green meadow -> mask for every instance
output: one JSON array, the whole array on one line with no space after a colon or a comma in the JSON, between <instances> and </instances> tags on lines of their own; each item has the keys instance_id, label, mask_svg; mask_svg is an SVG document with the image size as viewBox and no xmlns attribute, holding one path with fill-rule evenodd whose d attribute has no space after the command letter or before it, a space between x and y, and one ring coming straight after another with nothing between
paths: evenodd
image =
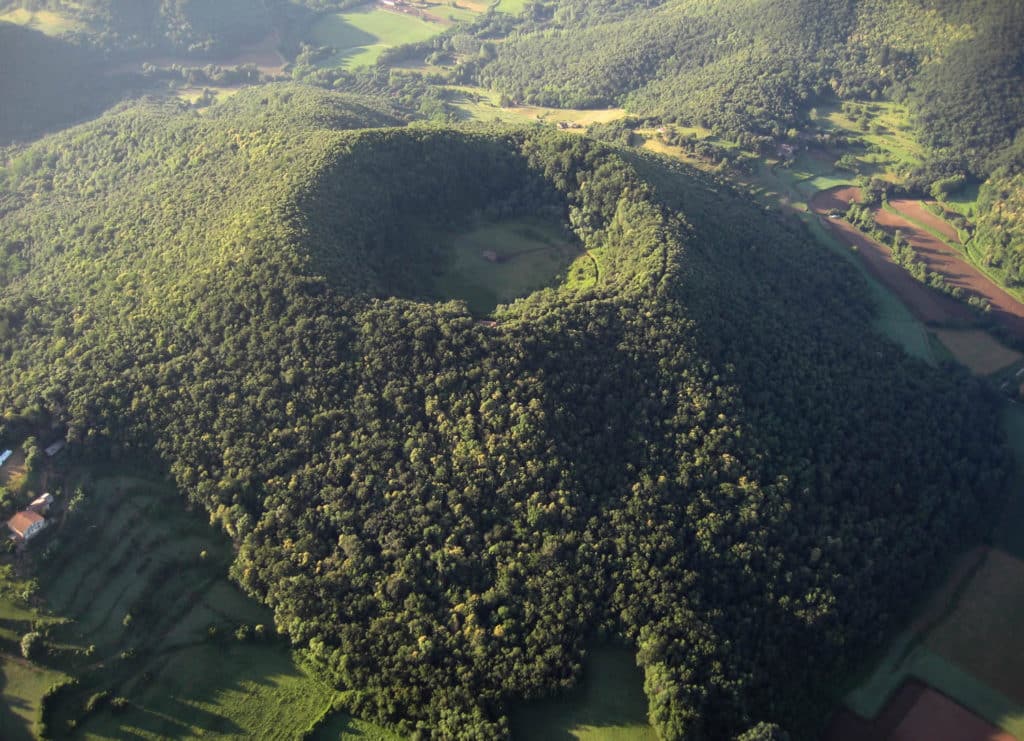
<instances>
[{"instance_id":1,"label":"green meadow","mask_svg":"<svg viewBox=\"0 0 1024 741\"><path fill-rule=\"evenodd\" d=\"M434 293L446 299L464 300L471 311L479 316L489 314L497 305L506 303L557 282L568 282L572 287L583 288L597 280L595 261L572 243L559 225L533 219L516 219L493 223L487 223L453 237L439 237L449 245L439 251L443 257L436 270L433 285Z\"/></svg>"},{"instance_id":2,"label":"green meadow","mask_svg":"<svg viewBox=\"0 0 1024 741\"><path fill-rule=\"evenodd\" d=\"M311 27L310 40L316 45L335 48L336 53L321 65L333 67L340 66L350 69L374 64L382 52L391 47L427 40L442 32L447 26L441 22L431 22L409 14L385 10L375 5L365 5L349 11L322 15ZM438 18L446 20L452 14L458 21L467 20L475 14L463 8L437 6L434 10Z\"/></svg>"}]
</instances>

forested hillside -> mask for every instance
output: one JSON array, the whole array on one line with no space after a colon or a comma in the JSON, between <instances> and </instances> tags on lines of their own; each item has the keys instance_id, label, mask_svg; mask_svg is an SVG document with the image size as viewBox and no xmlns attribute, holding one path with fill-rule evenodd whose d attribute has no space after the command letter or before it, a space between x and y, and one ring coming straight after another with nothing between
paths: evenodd
<instances>
[{"instance_id":1,"label":"forested hillside","mask_svg":"<svg viewBox=\"0 0 1024 741\"><path fill-rule=\"evenodd\" d=\"M246 90L205 115L154 102L120 110L20 151L1 174L0 399L6 434L54 419L67 426L71 452L158 460L239 546L233 574L274 609L278 625L346 692L348 708L431 738L496 738L506 734L508 701L552 694L578 679L583 653L600 640L621 639L636 647L654 726L664 739L722 739L769 720L806 735L824 720L832 680L881 640L892 620L958 545L983 533L1000 502L1007 464L993 420L994 402L971 378L930 370L872 334L862 281L846 263L813 246L796 227L747 204L722 183L549 130L472 132L421 128L345 131L399 123L398 113L366 100L284 85ZM420 278L446 255L424 234L538 212L564 221L601 270L595 283L582 288L566 280L497 310L490 324L433 292Z\"/></svg>"}]
</instances>

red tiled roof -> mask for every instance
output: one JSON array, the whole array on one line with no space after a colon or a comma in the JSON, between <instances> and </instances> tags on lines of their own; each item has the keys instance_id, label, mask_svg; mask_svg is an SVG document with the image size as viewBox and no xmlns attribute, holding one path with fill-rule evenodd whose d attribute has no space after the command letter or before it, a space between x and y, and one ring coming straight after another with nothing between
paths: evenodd
<instances>
[{"instance_id":1,"label":"red tiled roof","mask_svg":"<svg viewBox=\"0 0 1024 741\"><path fill-rule=\"evenodd\" d=\"M35 512L25 510L17 513L7 523L9 529L22 537L32 524L45 520L42 516Z\"/></svg>"}]
</instances>

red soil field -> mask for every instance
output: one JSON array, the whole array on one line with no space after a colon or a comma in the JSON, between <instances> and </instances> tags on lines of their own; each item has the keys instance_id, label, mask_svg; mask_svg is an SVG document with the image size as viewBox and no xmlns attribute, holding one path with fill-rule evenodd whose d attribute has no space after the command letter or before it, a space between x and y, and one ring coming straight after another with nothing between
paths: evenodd
<instances>
[{"instance_id":1,"label":"red soil field","mask_svg":"<svg viewBox=\"0 0 1024 741\"><path fill-rule=\"evenodd\" d=\"M915 680L910 680L901 686L874 720L866 720L844 708L835 714L823 737L823 741L1017 741L1013 736L1001 730L939 692Z\"/></svg>"},{"instance_id":2,"label":"red soil field","mask_svg":"<svg viewBox=\"0 0 1024 741\"><path fill-rule=\"evenodd\" d=\"M900 724L927 688L921 683L914 681L908 681L899 688L874 720L866 720L844 707L836 712L822 737L822 741L886 741Z\"/></svg>"},{"instance_id":3,"label":"red soil field","mask_svg":"<svg viewBox=\"0 0 1024 741\"><path fill-rule=\"evenodd\" d=\"M921 201L910 199L895 199L890 201L890 205L898 211L911 219L919 222L942 235L948 240L960 244L959 236L955 228L950 224L924 207Z\"/></svg>"},{"instance_id":4,"label":"red soil field","mask_svg":"<svg viewBox=\"0 0 1024 741\"><path fill-rule=\"evenodd\" d=\"M860 200L860 190L854 187L843 187L819 192L810 203L811 209L822 217L823 223L843 242L856 247L869 272L904 301L915 316L925 323L940 324L956 323L973 324L976 320L975 313L969 307L922 284L892 260L890 250L861 232L843 219L827 218L827 212L832 209L846 210L852 200Z\"/></svg>"},{"instance_id":5,"label":"red soil field","mask_svg":"<svg viewBox=\"0 0 1024 741\"><path fill-rule=\"evenodd\" d=\"M1024 338L1024 305L998 286L983 273L968 262L959 252L899 215L879 208L874 214L876 222L883 227L894 230L898 229L930 271L942 274L950 285L961 287L968 295L986 298L992 303L991 315L1004 327L1018 337Z\"/></svg>"},{"instance_id":6,"label":"red soil field","mask_svg":"<svg viewBox=\"0 0 1024 741\"><path fill-rule=\"evenodd\" d=\"M930 688L925 688L893 733L888 736L886 741L1017 741L1013 736L997 728L982 718L940 693Z\"/></svg>"}]
</instances>

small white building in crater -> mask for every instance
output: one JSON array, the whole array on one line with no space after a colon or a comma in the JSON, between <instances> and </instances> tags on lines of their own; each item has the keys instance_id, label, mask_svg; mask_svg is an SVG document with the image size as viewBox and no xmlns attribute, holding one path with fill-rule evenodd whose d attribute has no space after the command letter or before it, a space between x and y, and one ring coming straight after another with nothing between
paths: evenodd
<instances>
[{"instance_id":1,"label":"small white building in crater","mask_svg":"<svg viewBox=\"0 0 1024 741\"><path fill-rule=\"evenodd\" d=\"M43 515L47 514L54 500L52 493L45 493L38 497L31 502L27 510Z\"/></svg>"}]
</instances>

